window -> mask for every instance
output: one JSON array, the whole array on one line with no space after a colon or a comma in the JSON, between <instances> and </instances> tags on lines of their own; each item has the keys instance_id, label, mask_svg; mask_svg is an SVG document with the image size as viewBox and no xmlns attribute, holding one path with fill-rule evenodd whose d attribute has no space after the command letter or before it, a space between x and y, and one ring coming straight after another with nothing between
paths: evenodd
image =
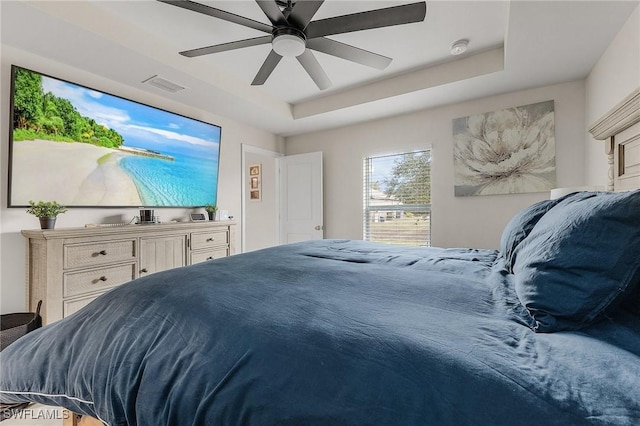
<instances>
[{"instance_id":1,"label":"window","mask_svg":"<svg viewBox=\"0 0 640 426\"><path fill-rule=\"evenodd\" d=\"M364 199L363 238L368 241L417 246L430 246L431 183L430 178L431 156L430 150L426 150L390 155L364 158Z\"/></svg>"}]
</instances>

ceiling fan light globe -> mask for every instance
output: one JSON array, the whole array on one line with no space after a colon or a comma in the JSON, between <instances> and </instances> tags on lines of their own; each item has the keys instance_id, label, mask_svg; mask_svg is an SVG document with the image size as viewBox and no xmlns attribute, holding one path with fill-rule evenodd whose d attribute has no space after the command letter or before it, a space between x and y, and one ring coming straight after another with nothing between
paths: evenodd
<instances>
[{"instance_id":1,"label":"ceiling fan light globe","mask_svg":"<svg viewBox=\"0 0 640 426\"><path fill-rule=\"evenodd\" d=\"M305 41L301 38L297 36L288 34L284 34L274 37L272 43L272 47L275 52L281 56L286 57L296 57L300 55L305 52L306 46Z\"/></svg>"}]
</instances>

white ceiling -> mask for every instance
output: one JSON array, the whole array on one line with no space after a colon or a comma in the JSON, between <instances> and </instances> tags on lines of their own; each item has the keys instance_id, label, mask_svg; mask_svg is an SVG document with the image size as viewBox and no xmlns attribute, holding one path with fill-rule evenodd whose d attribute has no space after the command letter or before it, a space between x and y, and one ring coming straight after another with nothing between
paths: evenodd
<instances>
[{"instance_id":1,"label":"white ceiling","mask_svg":"<svg viewBox=\"0 0 640 426\"><path fill-rule=\"evenodd\" d=\"M392 64L382 71L320 53L313 52L333 83L331 88L321 92L295 59L283 58L263 87L249 85L270 50L270 44L193 58L179 56L179 51L260 36L264 33L208 16L151 0L125 1L13 1L1 0L1 44L25 50L56 61L284 136L309 132L496 94L584 78L640 1L427 1L427 15L424 22L330 36L338 41L393 58ZM414 2L405 1L326 0L313 20ZM268 24L267 19L253 0L199 2ZM172 94L141 83L155 74L188 88L178 93ZM462 38L469 39L469 51L454 58L448 53L451 43Z\"/></svg>"}]
</instances>

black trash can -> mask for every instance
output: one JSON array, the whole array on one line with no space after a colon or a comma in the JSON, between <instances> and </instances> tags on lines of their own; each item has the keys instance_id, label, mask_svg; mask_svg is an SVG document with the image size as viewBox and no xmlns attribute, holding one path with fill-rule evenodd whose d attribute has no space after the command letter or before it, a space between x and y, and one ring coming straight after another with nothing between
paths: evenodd
<instances>
[{"instance_id":1,"label":"black trash can","mask_svg":"<svg viewBox=\"0 0 640 426\"><path fill-rule=\"evenodd\" d=\"M12 313L0 315L0 352L15 341L26 334L42 326L42 319L40 315L40 310L42 302L40 299L35 312ZM27 407L31 403L28 402L24 403L4 404L0 403L0 421L10 418L14 414Z\"/></svg>"},{"instance_id":2,"label":"black trash can","mask_svg":"<svg viewBox=\"0 0 640 426\"><path fill-rule=\"evenodd\" d=\"M0 315L0 351L5 349L9 345L19 338L32 331L42 326L42 319L40 315L40 310L42 302L40 299L35 312L12 313Z\"/></svg>"}]
</instances>

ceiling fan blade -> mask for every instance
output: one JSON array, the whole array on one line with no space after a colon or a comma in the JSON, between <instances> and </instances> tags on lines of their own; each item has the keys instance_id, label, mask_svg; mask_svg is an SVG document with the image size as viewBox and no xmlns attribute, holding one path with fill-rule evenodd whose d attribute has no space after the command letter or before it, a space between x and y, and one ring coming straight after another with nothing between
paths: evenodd
<instances>
[{"instance_id":1,"label":"ceiling fan blade","mask_svg":"<svg viewBox=\"0 0 640 426\"><path fill-rule=\"evenodd\" d=\"M251 28L264 32L271 33L272 31L272 26L267 24L215 8L199 3L187 0L157 0L157 1L189 10L204 14Z\"/></svg>"},{"instance_id":2,"label":"ceiling fan blade","mask_svg":"<svg viewBox=\"0 0 640 426\"><path fill-rule=\"evenodd\" d=\"M264 36L260 37L236 41L205 47L179 52L182 55L188 57L195 57L226 51L247 47L272 43L271 42L272 38L271 36Z\"/></svg>"},{"instance_id":3,"label":"ceiling fan blade","mask_svg":"<svg viewBox=\"0 0 640 426\"><path fill-rule=\"evenodd\" d=\"M297 60L303 67L321 91L329 87L331 87L332 83L327 75L320 65L316 58L308 48L301 55L297 56Z\"/></svg>"},{"instance_id":4,"label":"ceiling fan blade","mask_svg":"<svg viewBox=\"0 0 640 426\"><path fill-rule=\"evenodd\" d=\"M311 49L365 65L382 70L386 68L391 63L392 58L381 55L365 50L327 38L322 37L312 39L307 42L307 47Z\"/></svg>"},{"instance_id":5,"label":"ceiling fan blade","mask_svg":"<svg viewBox=\"0 0 640 426\"><path fill-rule=\"evenodd\" d=\"M330 35L404 24L423 21L426 15L426 2L420 2L409 4L345 15L314 21L307 26L306 33L308 39Z\"/></svg>"},{"instance_id":6,"label":"ceiling fan blade","mask_svg":"<svg viewBox=\"0 0 640 426\"><path fill-rule=\"evenodd\" d=\"M271 50L271 51L265 60L263 64L259 70L251 84L252 85L260 85L264 84L275 68L282 58L282 56L278 55L275 51Z\"/></svg>"},{"instance_id":7,"label":"ceiling fan blade","mask_svg":"<svg viewBox=\"0 0 640 426\"><path fill-rule=\"evenodd\" d=\"M297 1L293 7L291 12L287 18L288 21L299 29L304 30L310 22L313 17L319 8L324 2L324 0L317 1L307 0L302 1Z\"/></svg>"},{"instance_id":8,"label":"ceiling fan blade","mask_svg":"<svg viewBox=\"0 0 640 426\"><path fill-rule=\"evenodd\" d=\"M256 0L256 2L265 14L270 21L274 26L282 26L287 24L287 20L283 14L281 10L277 4L274 0Z\"/></svg>"}]
</instances>

